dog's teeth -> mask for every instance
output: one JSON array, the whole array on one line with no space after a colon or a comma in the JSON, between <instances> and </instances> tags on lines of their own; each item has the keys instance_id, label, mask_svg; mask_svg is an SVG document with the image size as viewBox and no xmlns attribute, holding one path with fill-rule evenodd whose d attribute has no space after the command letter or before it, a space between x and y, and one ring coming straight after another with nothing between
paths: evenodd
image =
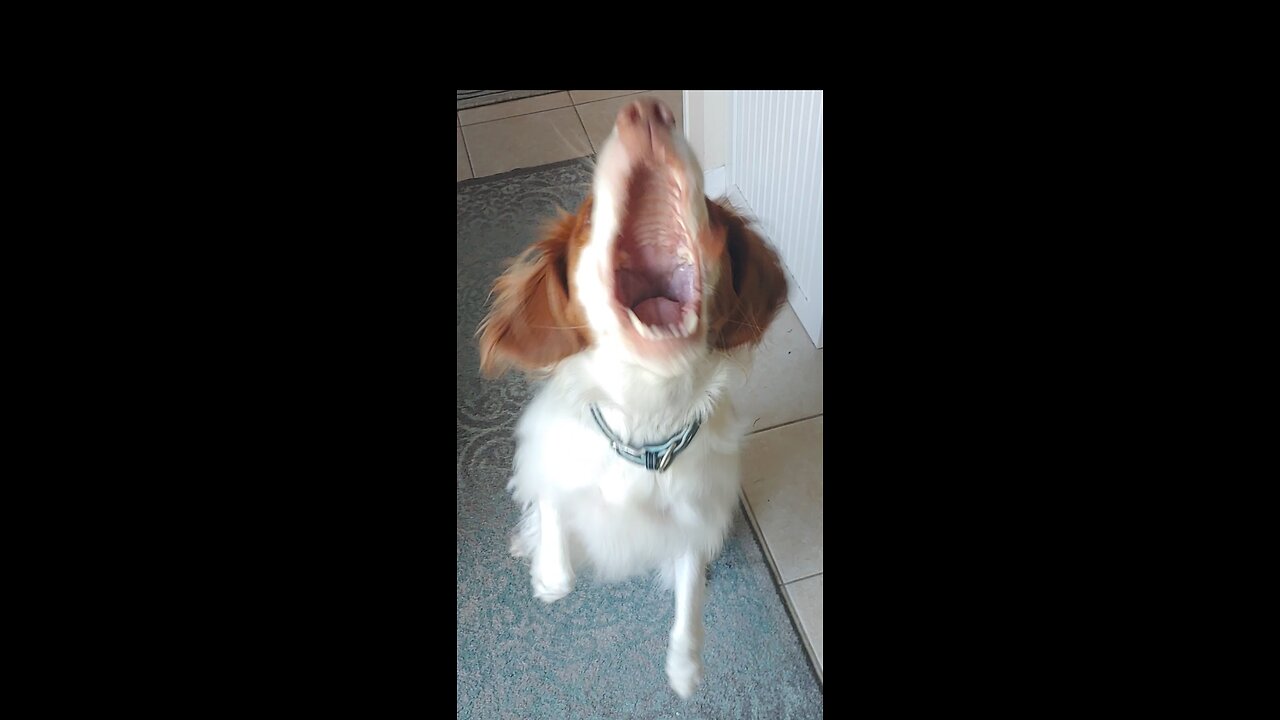
<instances>
[{"instance_id":1,"label":"dog's teeth","mask_svg":"<svg viewBox=\"0 0 1280 720\"><path fill-rule=\"evenodd\" d=\"M634 328L641 337L650 340L658 340L688 337L697 326L697 314L691 309L685 309L681 322L664 325L652 326L641 321L632 310L628 309L628 316Z\"/></svg>"},{"instance_id":2,"label":"dog's teeth","mask_svg":"<svg viewBox=\"0 0 1280 720\"><path fill-rule=\"evenodd\" d=\"M631 322L634 328L643 336L645 336L646 330L646 326L636 315L630 308L627 311Z\"/></svg>"},{"instance_id":3,"label":"dog's teeth","mask_svg":"<svg viewBox=\"0 0 1280 720\"><path fill-rule=\"evenodd\" d=\"M677 251L677 258L681 265L693 265L693 255L691 249L681 244Z\"/></svg>"}]
</instances>

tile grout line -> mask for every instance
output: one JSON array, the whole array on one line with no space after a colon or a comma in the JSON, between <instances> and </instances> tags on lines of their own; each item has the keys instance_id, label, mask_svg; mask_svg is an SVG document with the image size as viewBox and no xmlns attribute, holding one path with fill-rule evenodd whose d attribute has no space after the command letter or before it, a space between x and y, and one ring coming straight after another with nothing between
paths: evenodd
<instances>
[{"instance_id":1,"label":"tile grout line","mask_svg":"<svg viewBox=\"0 0 1280 720\"><path fill-rule=\"evenodd\" d=\"M557 110L561 110L570 107L574 106L570 104L557 107L549 108L522 113L471 123L464 123L462 127L474 126L512 119L519 117L524 117L545 112L549 112Z\"/></svg>"},{"instance_id":2,"label":"tile grout line","mask_svg":"<svg viewBox=\"0 0 1280 720\"><path fill-rule=\"evenodd\" d=\"M823 413L818 413L814 415L785 422L776 425L767 427L756 430L753 430L747 434L752 435L763 432L784 427L795 424L822 417Z\"/></svg>"},{"instance_id":3,"label":"tile grout line","mask_svg":"<svg viewBox=\"0 0 1280 720\"><path fill-rule=\"evenodd\" d=\"M585 124L581 117L581 115L577 105L574 105L574 111L579 120L580 127L582 127L584 134L588 140L588 144L592 151L593 156L598 153L590 136L585 127Z\"/></svg>"},{"instance_id":4,"label":"tile grout line","mask_svg":"<svg viewBox=\"0 0 1280 720\"><path fill-rule=\"evenodd\" d=\"M647 92L653 92L650 90L639 90L634 92L626 93L605 98L601 98L581 103L574 101L575 106L578 105L583 105L612 100L619 98ZM570 96L572 100L572 95L570 95Z\"/></svg>"},{"instance_id":5,"label":"tile grout line","mask_svg":"<svg viewBox=\"0 0 1280 720\"><path fill-rule=\"evenodd\" d=\"M779 594L794 628L809 659L810 669L817 677L819 684L823 684L823 675L809 635L809 630L800 617L799 611L792 600L773 557L773 553L757 520L753 509L744 489L740 489L740 501L754 536L773 575L775 591Z\"/></svg>"},{"instance_id":6,"label":"tile grout line","mask_svg":"<svg viewBox=\"0 0 1280 720\"><path fill-rule=\"evenodd\" d=\"M752 506L744 488L740 488L740 499L746 511L750 524L755 529L761 545L764 549L766 557L774 574L774 579L777 586L782 587L823 574L824 570L820 570L811 574L791 580L785 580L773 555L773 551L768 542L767 538L756 517Z\"/></svg>"},{"instance_id":7,"label":"tile grout line","mask_svg":"<svg viewBox=\"0 0 1280 720\"><path fill-rule=\"evenodd\" d=\"M823 674L819 660L810 635L810 631L807 625L800 616L799 610L789 592L785 591L786 602L796 618L797 624L801 626L805 649L810 657L810 661L818 676L821 684ZM809 576L791 581L783 585L784 589L798 582L822 575L822 570Z\"/></svg>"},{"instance_id":8,"label":"tile grout line","mask_svg":"<svg viewBox=\"0 0 1280 720\"><path fill-rule=\"evenodd\" d=\"M460 124L459 128L471 127L519 117L523 117L572 107L579 121L580 126L588 140L589 153L578 157L595 157L598 153L593 141L587 131L579 109L582 105L587 105L615 100L619 98L628 97L649 92L656 92L651 90L642 90L632 93L628 93L607 98L603 98L584 103L572 103L572 95L569 96L571 101L570 105L518 114L469 124ZM466 150L471 171L471 179L478 179L471 156L469 145L463 132L464 147ZM525 99L507 101L510 102L519 102ZM762 431L774 428L761 428ZM460 113L458 117L460 123Z\"/></svg>"},{"instance_id":9,"label":"tile grout line","mask_svg":"<svg viewBox=\"0 0 1280 720\"><path fill-rule=\"evenodd\" d=\"M649 91L638 91L640 92L610 97L579 104L573 102L570 95L570 103L566 105L557 107L523 113L519 113L514 115L471 123L462 123L463 127L490 123L513 118L520 117L572 107L576 109L579 105L584 105L607 101ZM508 101L510 102L519 102L524 99L519 100Z\"/></svg>"},{"instance_id":10,"label":"tile grout line","mask_svg":"<svg viewBox=\"0 0 1280 720\"><path fill-rule=\"evenodd\" d=\"M775 585L779 587L783 587L782 576L774 558L773 553L766 540L744 488L740 488L740 500L745 509L748 520L755 532L764 551L764 554L772 572Z\"/></svg>"},{"instance_id":11,"label":"tile grout line","mask_svg":"<svg viewBox=\"0 0 1280 720\"><path fill-rule=\"evenodd\" d=\"M471 172L471 177L475 178L476 176L470 152L469 145L466 138L465 132L462 131L462 127L460 125L459 130L463 138L464 150L466 152L469 168Z\"/></svg>"},{"instance_id":12,"label":"tile grout line","mask_svg":"<svg viewBox=\"0 0 1280 720\"><path fill-rule=\"evenodd\" d=\"M785 599L785 603L795 622L802 640L802 644L809 657L811 667L817 676L821 686L823 673L807 626L800 617L799 611L788 591L781 592Z\"/></svg>"},{"instance_id":13,"label":"tile grout line","mask_svg":"<svg viewBox=\"0 0 1280 720\"><path fill-rule=\"evenodd\" d=\"M809 629L800 616L799 610L793 601L788 590L791 584L822 575L824 571L819 572L789 581L785 581L764 533L755 515L754 509L746 495L745 488L740 488L740 499L749 523L752 528L772 573L774 574L775 588L782 597L784 604L801 640L802 645L809 660L810 668L816 677L820 686L824 685L824 674L811 638ZM822 413L812 416L799 419L750 433L749 435L790 425L820 417Z\"/></svg>"},{"instance_id":14,"label":"tile grout line","mask_svg":"<svg viewBox=\"0 0 1280 720\"><path fill-rule=\"evenodd\" d=\"M482 124L486 124L519 117L527 117L532 115L550 112L572 108L575 116L579 121L580 127L583 131L584 136L588 139L588 152L568 159L576 159L582 157L594 157L597 153L593 143L578 111L576 106L571 105L567 106L511 116L507 118L500 118L493 120L467 125L463 125L462 128L469 127L475 127ZM468 159L470 164L469 144L467 145L464 131L464 144L467 148L468 154ZM477 175L472 164L472 177L477 178L482 177ZM567 141L562 135L561 137Z\"/></svg>"},{"instance_id":15,"label":"tile grout line","mask_svg":"<svg viewBox=\"0 0 1280 720\"><path fill-rule=\"evenodd\" d=\"M817 674L820 686L823 681L822 665L820 661L807 623L802 619L800 611L788 589L791 582L782 586L784 598L787 606L794 618L795 623L800 629L803 646L809 657L811 667ZM823 574L820 572L808 577L813 577Z\"/></svg>"},{"instance_id":16,"label":"tile grout line","mask_svg":"<svg viewBox=\"0 0 1280 720\"><path fill-rule=\"evenodd\" d=\"M811 579L818 576L823 574L824 571L821 570L816 572L809 575L784 582L783 584L786 585L797 583L804 580Z\"/></svg>"}]
</instances>

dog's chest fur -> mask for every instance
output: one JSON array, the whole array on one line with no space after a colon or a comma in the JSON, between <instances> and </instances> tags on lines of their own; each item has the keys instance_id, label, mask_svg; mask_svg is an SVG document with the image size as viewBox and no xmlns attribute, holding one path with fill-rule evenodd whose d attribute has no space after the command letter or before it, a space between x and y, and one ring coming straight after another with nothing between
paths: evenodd
<instances>
[{"instance_id":1,"label":"dog's chest fur","mask_svg":"<svg viewBox=\"0 0 1280 720\"><path fill-rule=\"evenodd\" d=\"M710 558L718 552L731 522L739 484L739 449L742 430L725 395L726 371L715 361L658 387L644 385L647 381L591 371L591 355L569 360L538 393L517 424L515 470L509 486L516 499L527 506L538 499L554 498L569 532L575 562L591 564L604 579L615 579L655 569L691 548ZM598 403L607 423L626 443L638 445L663 440L683 427L696 414L704 418L696 437L671 463L665 472L650 471L618 456L588 410L590 402Z\"/></svg>"}]
</instances>

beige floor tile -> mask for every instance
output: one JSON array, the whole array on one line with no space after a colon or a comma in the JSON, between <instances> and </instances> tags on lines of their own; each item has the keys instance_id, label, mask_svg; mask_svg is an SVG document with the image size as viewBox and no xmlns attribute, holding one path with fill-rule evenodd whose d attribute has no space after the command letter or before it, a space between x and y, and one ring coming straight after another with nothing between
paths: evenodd
<instances>
[{"instance_id":1,"label":"beige floor tile","mask_svg":"<svg viewBox=\"0 0 1280 720\"><path fill-rule=\"evenodd\" d=\"M749 432L755 432L823 413L823 350L815 348L791 306L786 303L766 332L763 340L742 364L747 373L734 372L730 395L740 416L747 419Z\"/></svg>"},{"instance_id":2,"label":"beige floor tile","mask_svg":"<svg viewBox=\"0 0 1280 720\"><path fill-rule=\"evenodd\" d=\"M457 181L472 178L471 166L469 161L462 131L460 127L457 130Z\"/></svg>"},{"instance_id":3,"label":"beige floor tile","mask_svg":"<svg viewBox=\"0 0 1280 720\"><path fill-rule=\"evenodd\" d=\"M823 655L823 574L793 582L784 587L798 618L809 645L812 649L820 677L822 673Z\"/></svg>"},{"instance_id":4,"label":"beige floor tile","mask_svg":"<svg viewBox=\"0 0 1280 720\"><path fill-rule=\"evenodd\" d=\"M561 92L526 98L463 110L458 112L461 125L468 125L549 110L573 105L568 92Z\"/></svg>"},{"instance_id":5,"label":"beige floor tile","mask_svg":"<svg viewBox=\"0 0 1280 720\"><path fill-rule=\"evenodd\" d=\"M823 571L823 417L814 418L748 436L742 460L743 490L763 541L784 584Z\"/></svg>"},{"instance_id":6,"label":"beige floor tile","mask_svg":"<svg viewBox=\"0 0 1280 720\"><path fill-rule=\"evenodd\" d=\"M574 104L582 104L615 97L643 92L643 90L573 90L569 91Z\"/></svg>"},{"instance_id":7,"label":"beige floor tile","mask_svg":"<svg viewBox=\"0 0 1280 720\"><path fill-rule=\"evenodd\" d=\"M519 168L531 167L584 156L591 154L591 147L574 109L568 107L472 125L464 125L461 129L465 137L475 177L483 177Z\"/></svg>"},{"instance_id":8,"label":"beige floor tile","mask_svg":"<svg viewBox=\"0 0 1280 720\"><path fill-rule=\"evenodd\" d=\"M677 129L683 129L683 91L647 91L643 93L623 96L577 105L577 109L594 149L597 153L612 130L618 111L626 104L642 97L658 97L671 108L675 116Z\"/></svg>"}]
</instances>

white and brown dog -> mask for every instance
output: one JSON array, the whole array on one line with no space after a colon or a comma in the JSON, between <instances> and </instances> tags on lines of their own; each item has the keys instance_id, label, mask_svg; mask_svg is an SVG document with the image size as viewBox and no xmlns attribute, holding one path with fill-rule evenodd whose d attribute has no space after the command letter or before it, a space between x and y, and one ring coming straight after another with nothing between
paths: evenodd
<instances>
[{"instance_id":1,"label":"white and brown dog","mask_svg":"<svg viewBox=\"0 0 1280 720\"><path fill-rule=\"evenodd\" d=\"M719 553L731 523L740 483L739 452L743 431L726 396L731 351L758 343L786 295L786 279L777 256L733 209L704 196L700 165L674 125L673 113L659 102L647 99L625 105L598 158L591 194L574 214L565 214L495 282L491 310L479 329L482 370L492 377L512 367L545 374L547 381L519 419L514 472L508 487L526 512L511 544L514 555L531 558L533 594L550 603L572 591L576 568L590 566L606 581L656 569L675 591L676 607L666 666L671 688L686 699L700 683L705 566Z\"/></svg>"}]
</instances>

